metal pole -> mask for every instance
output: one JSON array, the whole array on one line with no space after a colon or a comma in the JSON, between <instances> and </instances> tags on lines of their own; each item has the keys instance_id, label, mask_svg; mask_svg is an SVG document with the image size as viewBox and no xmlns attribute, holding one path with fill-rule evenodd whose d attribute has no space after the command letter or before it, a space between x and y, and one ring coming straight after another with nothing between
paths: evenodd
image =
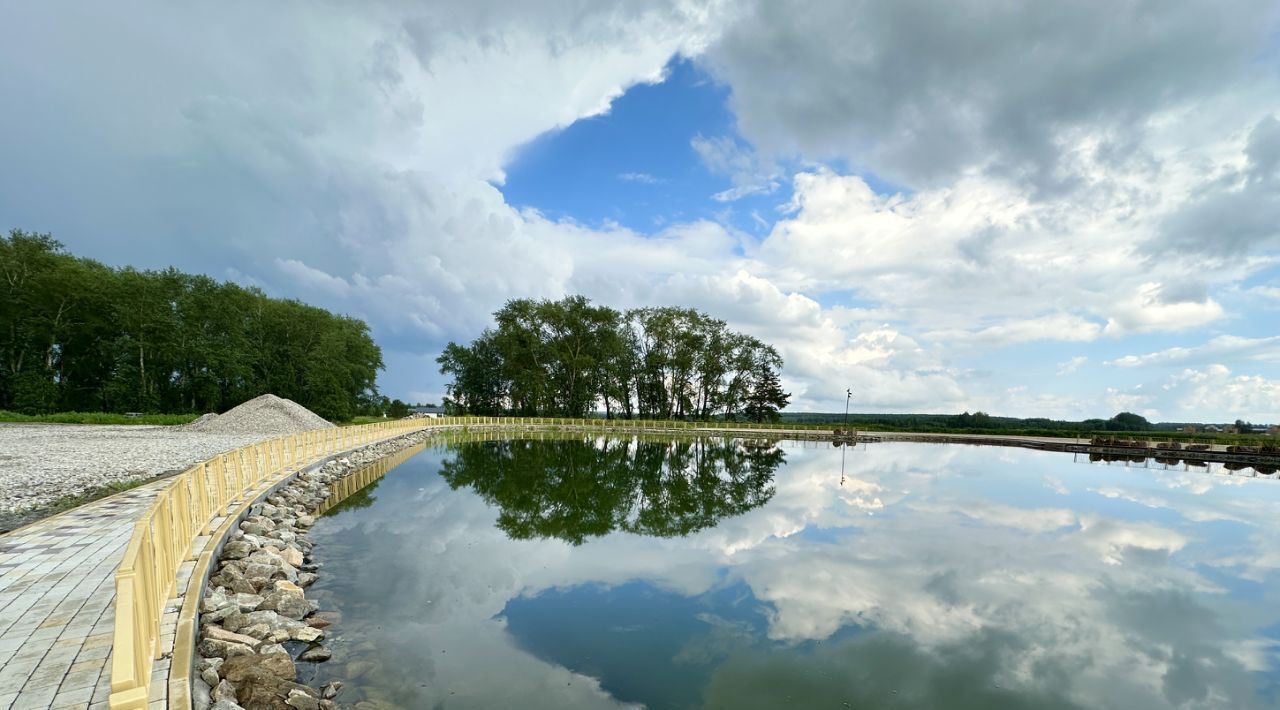
<instances>
[{"instance_id":1,"label":"metal pole","mask_svg":"<svg viewBox=\"0 0 1280 710\"><path fill-rule=\"evenodd\" d=\"M848 416L849 404L851 397L851 389L847 389L846 405L844 417L844 424L843 428L847 433L847 420Z\"/></svg>"}]
</instances>

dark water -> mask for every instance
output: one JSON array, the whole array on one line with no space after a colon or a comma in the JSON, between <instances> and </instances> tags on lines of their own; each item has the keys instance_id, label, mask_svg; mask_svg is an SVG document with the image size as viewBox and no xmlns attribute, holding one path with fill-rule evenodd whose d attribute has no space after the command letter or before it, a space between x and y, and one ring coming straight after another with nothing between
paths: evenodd
<instances>
[{"instance_id":1,"label":"dark water","mask_svg":"<svg viewBox=\"0 0 1280 710\"><path fill-rule=\"evenodd\" d=\"M342 504L316 526L317 556L326 565L314 592L325 608L342 614L332 631L334 658L317 672L348 682L343 701L374 700L386 707L443 708L1255 708L1280 706L1280 482L1215 474L1074 463L1070 455L1008 449L921 444L877 444L850 450L790 442L742 447L719 440L668 442L593 440L473 443L425 450Z\"/></svg>"}]
</instances>

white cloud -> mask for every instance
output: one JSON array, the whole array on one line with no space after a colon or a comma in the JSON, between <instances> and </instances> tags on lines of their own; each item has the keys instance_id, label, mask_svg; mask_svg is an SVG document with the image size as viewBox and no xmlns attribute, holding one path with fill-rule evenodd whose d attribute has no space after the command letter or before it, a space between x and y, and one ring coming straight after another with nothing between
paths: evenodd
<instances>
[{"instance_id":1,"label":"white cloud","mask_svg":"<svg viewBox=\"0 0 1280 710\"><path fill-rule=\"evenodd\" d=\"M1002 323L973 330L936 330L925 333L925 338L987 349L1014 344L1039 340L1054 340L1070 342L1087 342L1095 339L1102 333L1102 327L1098 323L1070 314L1057 313L1026 319L1012 319Z\"/></svg>"},{"instance_id":2,"label":"white cloud","mask_svg":"<svg viewBox=\"0 0 1280 710\"><path fill-rule=\"evenodd\" d=\"M633 182L645 184L656 184L661 181L651 174L640 172L625 172L617 174L618 179L627 182Z\"/></svg>"},{"instance_id":3,"label":"white cloud","mask_svg":"<svg viewBox=\"0 0 1280 710\"><path fill-rule=\"evenodd\" d=\"M1280 361L1280 336L1253 338L1225 335L1216 337L1201 345L1192 347L1175 347L1142 355L1126 355L1106 363L1122 367L1151 366L1155 365L1172 366L1199 364L1227 359L1235 359L1270 362Z\"/></svg>"},{"instance_id":4,"label":"white cloud","mask_svg":"<svg viewBox=\"0 0 1280 710\"><path fill-rule=\"evenodd\" d=\"M773 193L779 188L780 169L775 165L761 161L754 151L727 136L708 138L697 134L691 141L691 145L707 169L713 173L729 177L734 186L712 195L712 199L722 202L731 202L750 195Z\"/></svg>"},{"instance_id":5,"label":"white cloud","mask_svg":"<svg viewBox=\"0 0 1280 710\"><path fill-rule=\"evenodd\" d=\"M1247 293L1265 298L1265 299L1280 300L1280 286L1260 285L1248 289Z\"/></svg>"},{"instance_id":6,"label":"white cloud","mask_svg":"<svg viewBox=\"0 0 1280 710\"><path fill-rule=\"evenodd\" d=\"M1208 412L1214 414L1223 421L1233 420L1239 416L1238 412L1269 421L1280 421L1280 381L1254 375L1233 375L1230 369L1220 363L1198 370L1189 368L1169 378L1164 385L1165 392L1177 402L1180 410L1187 413Z\"/></svg>"},{"instance_id":7,"label":"white cloud","mask_svg":"<svg viewBox=\"0 0 1280 710\"><path fill-rule=\"evenodd\" d=\"M1211 298L1204 297L1200 300L1166 300L1161 283L1148 282L1140 285L1135 294L1116 304L1106 325L1105 332L1110 335L1121 335L1157 331L1172 331L1192 329L1215 321L1223 315L1223 308Z\"/></svg>"},{"instance_id":8,"label":"white cloud","mask_svg":"<svg viewBox=\"0 0 1280 710\"><path fill-rule=\"evenodd\" d=\"M1163 379L1129 388L1112 388L1108 390L1108 402L1113 409L1137 412L1151 419L1163 418L1174 421L1229 422L1241 417L1267 422L1280 420L1280 381L1257 375L1234 374L1226 365L1211 364L1200 369L1188 367Z\"/></svg>"},{"instance_id":9,"label":"white cloud","mask_svg":"<svg viewBox=\"0 0 1280 710\"><path fill-rule=\"evenodd\" d=\"M1056 373L1059 377L1071 374L1075 372L1088 361L1088 356L1075 356L1066 361L1058 363Z\"/></svg>"}]
</instances>

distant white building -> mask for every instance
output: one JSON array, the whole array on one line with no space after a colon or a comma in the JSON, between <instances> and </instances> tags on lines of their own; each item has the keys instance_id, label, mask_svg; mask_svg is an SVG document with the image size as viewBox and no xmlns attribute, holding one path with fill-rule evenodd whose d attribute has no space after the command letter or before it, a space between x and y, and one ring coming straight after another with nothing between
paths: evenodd
<instances>
[{"instance_id":1,"label":"distant white building","mask_svg":"<svg viewBox=\"0 0 1280 710\"><path fill-rule=\"evenodd\" d=\"M429 418L439 418L444 416L445 412L443 408L438 406L436 407L414 407L410 409L411 413L415 416Z\"/></svg>"}]
</instances>

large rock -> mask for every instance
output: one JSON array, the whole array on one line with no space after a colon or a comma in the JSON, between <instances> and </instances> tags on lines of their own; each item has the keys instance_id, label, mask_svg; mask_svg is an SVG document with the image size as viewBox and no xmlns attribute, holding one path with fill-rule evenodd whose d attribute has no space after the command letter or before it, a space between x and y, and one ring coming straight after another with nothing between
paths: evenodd
<instances>
[{"instance_id":1,"label":"large rock","mask_svg":"<svg viewBox=\"0 0 1280 710\"><path fill-rule=\"evenodd\" d=\"M286 529L278 528L268 533L267 532L267 537L276 540L287 545L294 542L298 536L294 533Z\"/></svg>"},{"instance_id":2,"label":"large rock","mask_svg":"<svg viewBox=\"0 0 1280 710\"><path fill-rule=\"evenodd\" d=\"M230 631L215 625L210 625L204 629L204 638L213 640L237 643L252 647L258 645L259 640L255 638Z\"/></svg>"},{"instance_id":3,"label":"large rock","mask_svg":"<svg viewBox=\"0 0 1280 710\"><path fill-rule=\"evenodd\" d=\"M216 702L223 700L229 700L233 702L237 699L235 687L226 679L222 679L211 691L211 701Z\"/></svg>"},{"instance_id":4,"label":"large rock","mask_svg":"<svg viewBox=\"0 0 1280 710\"><path fill-rule=\"evenodd\" d=\"M289 547L281 552L281 557L289 566L296 568L304 563L304 558L301 551L292 547Z\"/></svg>"},{"instance_id":5,"label":"large rock","mask_svg":"<svg viewBox=\"0 0 1280 710\"><path fill-rule=\"evenodd\" d=\"M215 657L216 658L201 658L197 666L200 678L207 686L206 691L211 693L211 689L217 686L220 678L218 669L224 661L224 659Z\"/></svg>"},{"instance_id":6,"label":"large rock","mask_svg":"<svg viewBox=\"0 0 1280 710\"><path fill-rule=\"evenodd\" d=\"M240 524L240 528L244 533L252 535L263 536L274 528L274 523L270 528L260 522L251 522L247 520Z\"/></svg>"},{"instance_id":7,"label":"large rock","mask_svg":"<svg viewBox=\"0 0 1280 710\"><path fill-rule=\"evenodd\" d=\"M217 657L227 659L237 657L254 655L253 646L236 642L220 640L206 637L202 639L198 647L200 655L209 658Z\"/></svg>"},{"instance_id":8,"label":"large rock","mask_svg":"<svg viewBox=\"0 0 1280 710\"><path fill-rule=\"evenodd\" d=\"M241 559L247 557L258 548L251 542L244 539L230 541L224 545L221 556L226 559Z\"/></svg>"},{"instance_id":9,"label":"large rock","mask_svg":"<svg viewBox=\"0 0 1280 710\"><path fill-rule=\"evenodd\" d=\"M295 691L314 697L314 690L295 682L283 680L259 669L247 674L238 688L238 701L247 710L297 710L296 706L288 705L288 700Z\"/></svg>"},{"instance_id":10,"label":"large rock","mask_svg":"<svg viewBox=\"0 0 1280 710\"><path fill-rule=\"evenodd\" d=\"M273 546L267 546L260 549L256 550L245 558L246 562L253 564L262 564L278 568L283 566L284 561L280 554L280 549Z\"/></svg>"},{"instance_id":11,"label":"large rock","mask_svg":"<svg viewBox=\"0 0 1280 710\"><path fill-rule=\"evenodd\" d=\"M323 639L325 635L321 630L308 626L290 630L290 639L309 643L318 641Z\"/></svg>"},{"instance_id":12,"label":"large rock","mask_svg":"<svg viewBox=\"0 0 1280 710\"><path fill-rule=\"evenodd\" d=\"M264 626L270 631L282 630L287 632L292 629L306 626L302 622L282 616L273 610L261 609L247 614L238 612L232 614L223 621L223 626L230 631L243 632L256 638L262 637L247 630L252 627Z\"/></svg>"},{"instance_id":13,"label":"large rock","mask_svg":"<svg viewBox=\"0 0 1280 710\"><path fill-rule=\"evenodd\" d=\"M219 668L219 672L222 678L229 681L238 688L247 679L252 677L261 670L279 679L292 681L296 673L295 665L287 653L268 653L245 656L239 656L227 659Z\"/></svg>"},{"instance_id":14,"label":"large rock","mask_svg":"<svg viewBox=\"0 0 1280 710\"><path fill-rule=\"evenodd\" d=\"M244 579L250 586L251 593L256 593L269 588L273 580L279 578L286 578L286 574L281 567L254 563L246 565L244 572Z\"/></svg>"},{"instance_id":15,"label":"large rock","mask_svg":"<svg viewBox=\"0 0 1280 710\"><path fill-rule=\"evenodd\" d=\"M263 597L257 594L236 593L231 599L241 612L247 613L256 610L263 600Z\"/></svg>"},{"instance_id":16,"label":"large rock","mask_svg":"<svg viewBox=\"0 0 1280 710\"><path fill-rule=\"evenodd\" d=\"M255 593L257 589L245 576L243 567L238 564L226 564L218 573L210 578L210 585L225 587L236 593Z\"/></svg>"},{"instance_id":17,"label":"large rock","mask_svg":"<svg viewBox=\"0 0 1280 710\"><path fill-rule=\"evenodd\" d=\"M263 602L259 605L259 609L276 611L281 616L300 621L312 611L312 607L300 592L276 590L264 595Z\"/></svg>"},{"instance_id":18,"label":"large rock","mask_svg":"<svg viewBox=\"0 0 1280 710\"><path fill-rule=\"evenodd\" d=\"M286 705L297 710L318 710L321 706L320 701L316 698L298 689L291 689L285 701Z\"/></svg>"},{"instance_id":19,"label":"large rock","mask_svg":"<svg viewBox=\"0 0 1280 710\"><path fill-rule=\"evenodd\" d=\"M210 613L231 605L232 601L227 595L223 588L217 587L207 592L201 602L201 613Z\"/></svg>"},{"instance_id":20,"label":"large rock","mask_svg":"<svg viewBox=\"0 0 1280 710\"><path fill-rule=\"evenodd\" d=\"M331 651L318 644L312 644L299 655L299 660L305 662L313 662L317 663L329 660L333 656Z\"/></svg>"}]
</instances>

